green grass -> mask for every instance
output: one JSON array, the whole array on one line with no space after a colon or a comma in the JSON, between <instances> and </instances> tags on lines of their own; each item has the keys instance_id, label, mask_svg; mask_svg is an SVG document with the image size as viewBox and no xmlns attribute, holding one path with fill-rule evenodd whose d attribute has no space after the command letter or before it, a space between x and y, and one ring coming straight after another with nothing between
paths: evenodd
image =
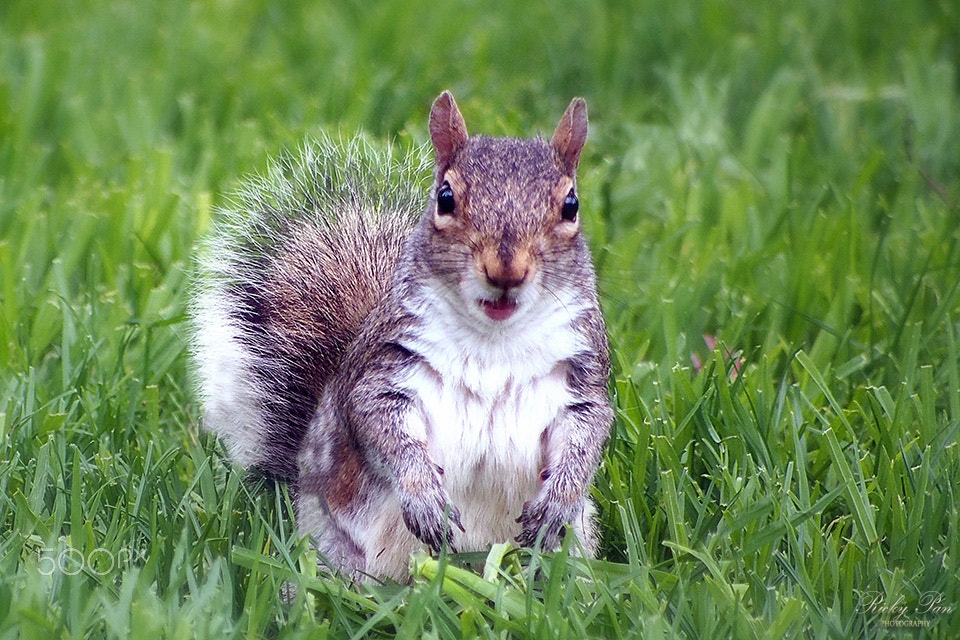
<instances>
[{"instance_id":1,"label":"green grass","mask_svg":"<svg viewBox=\"0 0 960 640\"><path fill-rule=\"evenodd\" d=\"M524 3L491 9L477 3L378 2L4 2L0 12L0 638L381 637L424 638L956 638L960 624L960 8L947 0L737 3L730 1ZM285 492L245 480L199 426L186 349L186 306L194 245L244 175L265 169L271 157L313 135L364 130L376 140L423 143L430 100L443 88L452 88L472 130L505 136L551 130L573 94L588 98L592 135L581 164L581 200L598 267L615 363L616 426L596 483L604 542L595 562L494 548L481 571L483 557L418 561L412 585L359 588L318 572L310 549L295 533ZM920 630L888 626L898 615L880 607L907 606L899 620L929 622ZM925 593L942 598L925 614ZM701 336L720 339L711 351Z\"/></svg>"}]
</instances>

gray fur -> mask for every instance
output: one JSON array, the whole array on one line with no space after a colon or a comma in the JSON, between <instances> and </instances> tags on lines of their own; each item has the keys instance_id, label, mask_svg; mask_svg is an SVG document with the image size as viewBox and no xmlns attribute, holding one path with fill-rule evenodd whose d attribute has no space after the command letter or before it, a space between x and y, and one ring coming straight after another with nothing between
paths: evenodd
<instances>
[{"instance_id":1,"label":"gray fur","mask_svg":"<svg viewBox=\"0 0 960 640\"><path fill-rule=\"evenodd\" d=\"M206 409L204 426L224 438L233 458L271 478L295 484L298 473L296 460L306 428L315 410L321 392L368 313L388 288L403 244L419 216L430 170L429 157L424 149L406 151L378 148L359 136L347 141L325 137L305 144L297 155L286 153L262 176L250 179L242 186L231 208L218 213L213 230L201 248L199 275L194 306L194 350L200 376L200 394ZM232 362L216 370L210 364L223 357Z\"/></svg>"},{"instance_id":2,"label":"gray fur","mask_svg":"<svg viewBox=\"0 0 960 640\"><path fill-rule=\"evenodd\" d=\"M357 577L370 574L403 578L408 553L420 547L474 550L509 535L525 545L556 549L565 526L570 525L588 555L597 547L588 490L614 415L606 392L610 365L591 257L577 224L560 221L559 212L567 189L575 188L577 164L586 134L586 109L581 99L572 102L551 141L470 137L451 95L444 93L435 103L429 124L435 152L434 182L427 198L422 193L423 157L415 153L399 166L359 141L341 147L326 140L305 149L298 161L289 156L242 192L235 213L227 213L207 244L196 313L197 351L208 428L222 436L237 460L296 486L298 527L313 537L328 563ZM436 193L449 180L457 207L452 215L438 214ZM484 316L484 305L495 301L517 311L515 320ZM524 391L527 384L548 390L541 413ZM444 405L490 408L457 416ZM462 453L444 442L456 441L462 427L465 439ZM556 326L556 344L535 332ZM509 423L510 411L533 424ZM455 471L447 472L434 459L446 460ZM474 480L491 486L472 489Z\"/></svg>"}]
</instances>

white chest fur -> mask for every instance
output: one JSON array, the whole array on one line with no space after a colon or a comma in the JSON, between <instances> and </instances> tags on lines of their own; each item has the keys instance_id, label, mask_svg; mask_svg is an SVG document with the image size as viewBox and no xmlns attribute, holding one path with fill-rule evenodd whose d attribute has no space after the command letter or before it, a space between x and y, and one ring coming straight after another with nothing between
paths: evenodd
<instances>
[{"instance_id":1,"label":"white chest fur","mask_svg":"<svg viewBox=\"0 0 960 640\"><path fill-rule=\"evenodd\" d=\"M493 326L491 332L442 313L433 315L409 346L425 359L405 385L418 398L408 426L412 434L426 441L432 459L444 469L444 484L452 503L460 509L465 532L456 535L461 550L482 548L491 543L514 539L520 528L516 521L525 502L535 497L539 487L539 474L549 458L550 435L557 418L572 399L566 384L566 359L583 349L582 337L573 332L571 314L578 310L574 305L556 304L503 327Z\"/></svg>"}]
</instances>

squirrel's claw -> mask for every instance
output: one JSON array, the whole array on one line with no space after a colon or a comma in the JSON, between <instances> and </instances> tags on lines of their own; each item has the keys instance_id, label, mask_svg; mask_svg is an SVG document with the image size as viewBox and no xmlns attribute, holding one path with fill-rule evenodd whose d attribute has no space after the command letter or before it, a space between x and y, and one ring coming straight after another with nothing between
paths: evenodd
<instances>
[{"instance_id":1,"label":"squirrel's claw","mask_svg":"<svg viewBox=\"0 0 960 640\"><path fill-rule=\"evenodd\" d=\"M448 516L451 522L457 526L461 532L465 533L465 529L462 523L461 515L459 510L453 505L448 503L447 506L449 510Z\"/></svg>"},{"instance_id":2,"label":"squirrel's claw","mask_svg":"<svg viewBox=\"0 0 960 640\"><path fill-rule=\"evenodd\" d=\"M449 502L446 493L438 482L433 486L414 494L401 495L401 509L404 522L409 530L419 539L430 547L437 554L445 547L452 552L457 552L451 523L464 532L459 510Z\"/></svg>"},{"instance_id":3,"label":"squirrel's claw","mask_svg":"<svg viewBox=\"0 0 960 640\"><path fill-rule=\"evenodd\" d=\"M537 546L544 551L552 551L558 549L565 532L567 524L572 521L576 508L565 508L557 502L541 497L536 500L525 503L521 515L516 521L522 525L521 533L516 539L519 545L523 547L533 547Z\"/></svg>"}]
</instances>

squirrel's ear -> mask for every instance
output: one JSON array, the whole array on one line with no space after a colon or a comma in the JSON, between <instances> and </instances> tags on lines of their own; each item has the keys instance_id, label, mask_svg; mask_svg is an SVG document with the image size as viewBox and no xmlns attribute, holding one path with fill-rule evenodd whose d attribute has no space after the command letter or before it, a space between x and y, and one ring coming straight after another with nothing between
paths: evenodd
<instances>
[{"instance_id":1,"label":"squirrel's ear","mask_svg":"<svg viewBox=\"0 0 960 640\"><path fill-rule=\"evenodd\" d=\"M430 134L435 153L435 159L438 167L447 166L455 152L467 141L468 136L464 119L459 110L450 91L444 91L434 102L430 113L429 126Z\"/></svg>"},{"instance_id":2,"label":"squirrel's ear","mask_svg":"<svg viewBox=\"0 0 960 640\"><path fill-rule=\"evenodd\" d=\"M574 98L562 117L552 139L552 145L563 160L568 171L574 172L578 166L579 158L587 137L588 123L586 103L582 98Z\"/></svg>"}]
</instances>

